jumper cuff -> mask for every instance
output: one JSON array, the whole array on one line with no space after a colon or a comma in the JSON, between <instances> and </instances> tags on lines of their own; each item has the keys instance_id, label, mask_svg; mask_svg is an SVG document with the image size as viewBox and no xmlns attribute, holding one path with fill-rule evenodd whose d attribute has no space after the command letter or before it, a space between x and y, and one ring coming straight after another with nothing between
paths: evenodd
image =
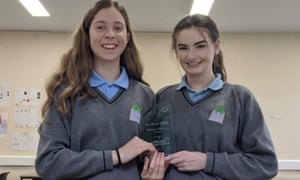
<instances>
[{"instance_id":1,"label":"jumper cuff","mask_svg":"<svg viewBox=\"0 0 300 180\"><path fill-rule=\"evenodd\" d=\"M105 169L108 171L112 170L113 168L112 152L112 151L113 150L108 150L104 151L105 160L104 158L105 164Z\"/></svg>"},{"instance_id":2,"label":"jumper cuff","mask_svg":"<svg viewBox=\"0 0 300 180\"><path fill-rule=\"evenodd\" d=\"M206 152L207 158L206 165L204 169L205 172L208 173L213 173L215 164L215 154L211 152Z\"/></svg>"}]
</instances>

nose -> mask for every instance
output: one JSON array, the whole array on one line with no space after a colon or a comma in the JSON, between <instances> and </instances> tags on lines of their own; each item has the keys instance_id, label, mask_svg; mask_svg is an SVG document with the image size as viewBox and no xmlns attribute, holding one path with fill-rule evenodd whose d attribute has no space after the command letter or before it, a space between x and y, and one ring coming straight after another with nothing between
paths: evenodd
<instances>
[{"instance_id":1,"label":"nose","mask_svg":"<svg viewBox=\"0 0 300 180\"><path fill-rule=\"evenodd\" d=\"M108 28L105 34L105 38L111 39L115 37L115 34L112 28Z\"/></svg>"},{"instance_id":2,"label":"nose","mask_svg":"<svg viewBox=\"0 0 300 180\"><path fill-rule=\"evenodd\" d=\"M188 50L186 57L187 59L191 59L191 60L196 58L196 54L192 48Z\"/></svg>"}]
</instances>

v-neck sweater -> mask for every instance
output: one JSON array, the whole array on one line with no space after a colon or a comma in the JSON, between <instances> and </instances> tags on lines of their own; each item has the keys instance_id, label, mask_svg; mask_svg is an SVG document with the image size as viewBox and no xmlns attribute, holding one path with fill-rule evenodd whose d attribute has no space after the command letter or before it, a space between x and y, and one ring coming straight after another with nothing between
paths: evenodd
<instances>
[{"instance_id":1,"label":"v-neck sweater","mask_svg":"<svg viewBox=\"0 0 300 180\"><path fill-rule=\"evenodd\" d=\"M68 107L71 111L71 117L64 117L59 114L56 107L58 97L62 92L65 87L61 86L55 94L54 100L49 109L44 120L41 124L38 131L40 135L40 139L36 162L36 171L45 179L118 179L131 180L140 179L140 172L138 171L137 164L135 160L121 166L117 166L113 167L112 160L112 150L119 148L128 142L133 136L138 136L139 128L139 123L143 116L150 111L155 102L154 94L149 87L137 81L130 79L129 88L120 92L112 100L108 100L102 96L93 88L88 89L89 93L94 97L90 98L77 98L74 104L70 105L70 101Z\"/></svg>"},{"instance_id":2,"label":"v-neck sweater","mask_svg":"<svg viewBox=\"0 0 300 180\"><path fill-rule=\"evenodd\" d=\"M178 84L165 87L157 93L157 103L164 102L171 103L176 147L176 151L195 151L202 152L207 154L207 161L204 171L186 172L178 171L175 167L171 166L166 176L166 180L208 179L239 179L248 180L258 179L256 180L270 179L276 175L278 170L277 158L270 134L265 122L262 112L253 94L246 88L242 86L225 83L222 89L217 91L213 91L201 99L195 102L190 99L184 87L182 90L177 90Z\"/></svg>"}]
</instances>

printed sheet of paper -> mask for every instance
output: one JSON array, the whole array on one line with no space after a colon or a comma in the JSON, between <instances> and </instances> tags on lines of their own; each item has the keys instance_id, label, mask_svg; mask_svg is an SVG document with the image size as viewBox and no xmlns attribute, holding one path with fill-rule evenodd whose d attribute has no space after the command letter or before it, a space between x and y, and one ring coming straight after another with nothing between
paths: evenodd
<instances>
[{"instance_id":1,"label":"printed sheet of paper","mask_svg":"<svg viewBox=\"0 0 300 180\"><path fill-rule=\"evenodd\" d=\"M38 135L36 132L18 132L13 134L12 143L11 145L13 150L24 151L35 151L37 149Z\"/></svg>"},{"instance_id":2,"label":"printed sheet of paper","mask_svg":"<svg viewBox=\"0 0 300 180\"><path fill-rule=\"evenodd\" d=\"M39 123L39 115L38 111L34 109L24 108L17 108L15 111L15 115L14 122L15 127L22 128L34 128L38 127Z\"/></svg>"},{"instance_id":3,"label":"printed sheet of paper","mask_svg":"<svg viewBox=\"0 0 300 180\"><path fill-rule=\"evenodd\" d=\"M0 112L0 137L3 136L7 135L8 123L8 112Z\"/></svg>"},{"instance_id":4,"label":"printed sheet of paper","mask_svg":"<svg viewBox=\"0 0 300 180\"><path fill-rule=\"evenodd\" d=\"M0 83L0 106L9 106L9 105L10 89L8 83Z\"/></svg>"},{"instance_id":5,"label":"printed sheet of paper","mask_svg":"<svg viewBox=\"0 0 300 180\"><path fill-rule=\"evenodd\" d=\"M17 89L16 90L16 95L15 93L16 101L16 106L39 106L41 98L41 94L40 90L33 88L19 88Z\"/></svg>"}]
</instances>

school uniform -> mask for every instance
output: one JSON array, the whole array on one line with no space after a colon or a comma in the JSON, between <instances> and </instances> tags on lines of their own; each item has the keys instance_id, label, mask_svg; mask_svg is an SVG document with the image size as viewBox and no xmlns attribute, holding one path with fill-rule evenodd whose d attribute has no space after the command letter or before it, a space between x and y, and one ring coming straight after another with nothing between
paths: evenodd
<instances>
[{"instance_id":1,"label":"school uniform","mask_svg":"<svg viewBox=\"0 0 300 180\"><path fill-rule=\"evenodd\" d=\"M278 170L277 159L272 141L261 110L253 94L246 88L242 86L224 83L219 74L209 87L199 92L193 92L188 86L184 77L180 84L168 86L160 90L157 94L157 102L169 102L172 108L173 122L176 145L176 151L199 151L207 154L207 162L204 170L193 172L180 172L172 165L168 170L165 177L166 180L224 179L237 180L263 180L270 179L276 175Z\"/></svg>"},{"instance_id":2,"label":"school uniform","mask_svg":"<svg viewBox=\"0 0 300 180\"><path fill-rule=\"evenodd\" d=\"M136 160L133 160L123 165L113 167L112 160L112 150L119 148L125 144L132 138L138 135L140 121L145 114L150 111L154 103L154 94L149 87L133 79L129 79L124 68L122 68L122 73L118 80L114 83L105 82L100 76L93 72L89 80L88 92L93 96L88 98L76 98L76 100L72 105L68 101L68 107L71 112L71 116L62 116L58 113L56 105L58 97L66 87L62 86L56 91L54 99L47 113L46 117L39 128L40 140L36 162L36 171L45 179L81 179L114 180L118 179L131 180L140 179L140 173L138 170ZM114 90L110 89L112 87L116 88Z\"/></svg>"}]
</instances>

